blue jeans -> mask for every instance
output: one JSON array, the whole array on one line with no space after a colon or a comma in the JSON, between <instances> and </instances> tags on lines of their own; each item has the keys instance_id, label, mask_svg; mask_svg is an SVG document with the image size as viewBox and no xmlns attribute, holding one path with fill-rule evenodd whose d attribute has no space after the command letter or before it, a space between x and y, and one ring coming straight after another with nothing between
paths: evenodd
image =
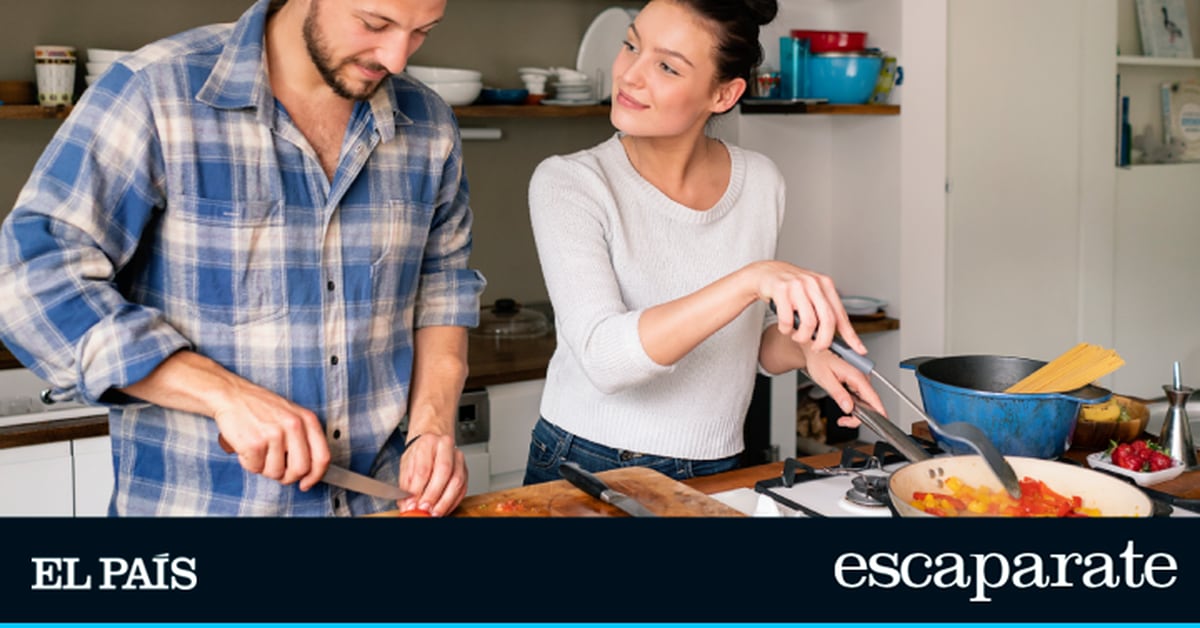
<instances>
[{"instance_id":1,"label":"blue jeans","mask_svg":"<svg viewBox=\"0 0 1200 628\"><path fill-rule=\"evenodd\" d=\"M714 460L695 460L658 456L611 448L576 436L552 424L544 418L539 418L533 429L524 483L528 485L562 479L558 469L561 462L569 460L575 462L588 471L597 472L624 467L639 466L651 468L676 480L680 480L732 470L739 466L740 455Z\"/></svg>"}]
</instances>

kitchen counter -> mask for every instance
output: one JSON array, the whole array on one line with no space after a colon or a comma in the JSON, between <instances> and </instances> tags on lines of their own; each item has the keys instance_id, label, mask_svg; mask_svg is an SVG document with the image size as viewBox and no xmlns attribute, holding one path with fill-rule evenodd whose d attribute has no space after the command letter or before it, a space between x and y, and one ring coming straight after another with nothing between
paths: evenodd
<instances>
[{"instance_id":1,"label":"kitchen counter","mask_svg":"<svg viewBox=\"0 0 1200 628\"><path fill-rule=\"evenodd\" d=\"M582 511L578 505L573 503L574 512L564 514L561 508L552 508L563 496L572 495L584 497L582 493L567 484L565 480L466 497L452 516L461 517L504 516L532 517L562 514L566 516L621 516L613 508L595 501L591 511ZM711 495L737 489L752 489L757 481L780 477L783 471L783 462L773 462L675 483L684 496L693 490L704 495ZM1200 500L1200 471L1190 471L1182 474L1175 479L1148 487L1180 497ZM840 451L799 458L803 462L814 467L836 466L840 460ZM1095 450L1070 450L1065 457L1081 463L1088 454ZM690 513L701 516L726 516L718 511ZM626 480L623 486L613 486L621 490L634 486L633 482ZM601 478L621 477L612 475L614 471L598 473ZM914 432L920 432L924 426L920 424L914 427ZM662 495L665 491L660 489L656 492ZM382 513L386 516L396 513Z\"/></svg>"}]
</instances>

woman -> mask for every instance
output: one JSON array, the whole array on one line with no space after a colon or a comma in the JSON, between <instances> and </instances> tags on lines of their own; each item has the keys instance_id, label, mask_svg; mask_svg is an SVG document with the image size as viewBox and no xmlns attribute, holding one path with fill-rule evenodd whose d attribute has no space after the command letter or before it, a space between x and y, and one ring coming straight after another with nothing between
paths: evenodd
<instances>
[{"instance_id":1,"label":"woman","mask_svg":"<svg viewBox=\"0 0 1200 628\"><path fill-rule=\"evenodd\" d=\"M847 387L877 408L883 407L864 375L828 351L835 332L860 354L867 351L853 330L830 278L773 259L784 207L784 184L770 159L706 136L708 119L735 107L762 55L757 32L778 12L776 0L652 0L638 15L613 66L612 121L619 133L597 147L540 163L530 184L531 218L541 264L557 319L558 346L549 364L540 418L533 431L525 484L559 479L558 464L569 459L592 471L635 465L648 466L678 479L735 469L742 446L742 427L758 367L771 375L802 367L848 414L854 405ZM787 316L771 317L766 304L772 301ZM855 427L857 420L843 416L838 423ZM800 326L793 330L791 312L799 315Z\"/></svg>"}]
</instances>

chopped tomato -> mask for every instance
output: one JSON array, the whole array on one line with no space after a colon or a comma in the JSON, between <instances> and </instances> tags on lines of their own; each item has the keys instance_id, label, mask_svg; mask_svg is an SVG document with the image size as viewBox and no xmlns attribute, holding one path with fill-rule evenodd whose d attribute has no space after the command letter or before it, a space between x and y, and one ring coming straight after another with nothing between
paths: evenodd
<instances>
[{"instance_id":1,"label":"chopped tomato","mask_svg":"<svg viewBox=\"0 0 1200 628\"><path fill-rule=\"evenodd\" d=\"M1020 480L1022 496L1016 501L1004 491L994 492L984 487L974 488L964 484L957 478L946 479L945 486L951 493L914 492L911 504L920 510L938 516L981 515L985 514L1020 517L1066 517L1095 516L1100 514L1095 508L1083 508L1081 496L1064 496L1051 489L1041 481L1026 477Z\"/></svg>"},{"instance_id":2,"label":"chopped tomato","mask_svg":"<svg viewBox=\"0 0 1200 628\"><path fill-rule=\"evenodd\" d=\"M428 511L417 508L408 510L404 511L401 511L398 516L403 517L432 517L432 514Z\"/></svg>"}]
</instances>

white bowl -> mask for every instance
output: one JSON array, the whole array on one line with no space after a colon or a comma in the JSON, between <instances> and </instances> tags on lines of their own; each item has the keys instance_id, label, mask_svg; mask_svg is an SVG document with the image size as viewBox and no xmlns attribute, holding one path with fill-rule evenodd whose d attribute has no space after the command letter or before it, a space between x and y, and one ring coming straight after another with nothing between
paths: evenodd
<instances>
[{"instance_id":1,"label":"white bowl","mask_svg":"<svg viewBox=\"0 0 1200 628\"><path fill-rule=\"evenodd\" d=\"M482 91L482 81L458 81L456 82L435 82L427 85L432 89L448 104L452 106L466 105L475 101Z\"/></svg>"},{"instance_id":2,"label":"white bowl","mask_svg":"<svg viewBox=\"0 0 1200 628\"><path fill-rule=\"evenodd\" d=\"M87 72L89 75L98 76L105 72L111 64L110 62L87 62L86 65Z\"/></svg>"},{"instance_id":3,"label":"white bowl","mask_svg":"<svg viewBox=\"0 0 1200 628\"><path fill-rule=\"evenodd\" d=\"M131 51L94 48L87 48L87 59L89 62L110 63L129 53Z\"/></svg>"},{"instance_id":4,"label":"white bowl","mask_svg":"<svg viewBox=\"0 0 1200 628\"><path fill-rule=\"evenodd\" d=\"M436 82L459 82L482 81L482 75L480 71L464 69L409 65L406 70L411 76L424 83L429 84Z\"/></svg>"}]
</instances>

